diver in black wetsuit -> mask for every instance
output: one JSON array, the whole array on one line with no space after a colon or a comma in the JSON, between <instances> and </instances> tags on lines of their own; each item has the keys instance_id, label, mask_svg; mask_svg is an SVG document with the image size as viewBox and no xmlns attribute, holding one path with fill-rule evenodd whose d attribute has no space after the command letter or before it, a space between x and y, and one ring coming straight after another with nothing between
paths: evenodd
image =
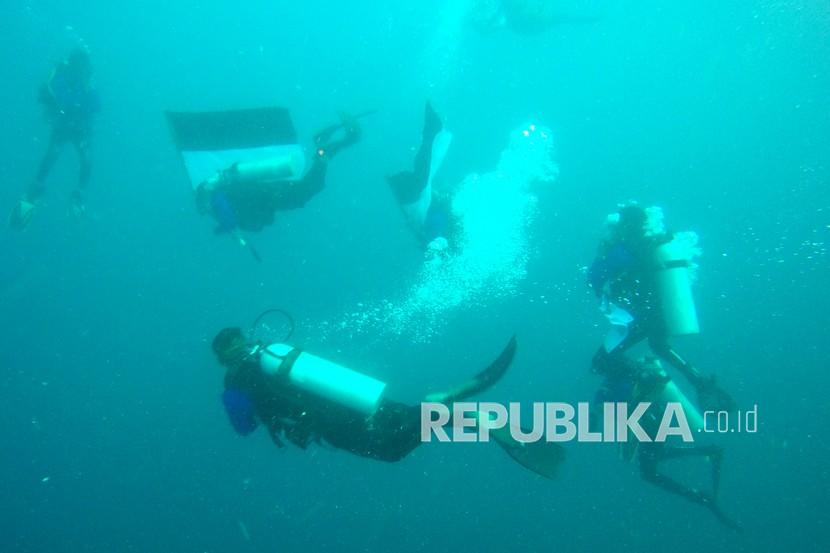
<instances>
[{"instance_id":1,"label":"diver in black wetsuit","mask_svg":"<svg viewBox=\"0 0 830 553\"><path fill-rule=\"evenodd\" d=\"M681 372L697 391L699 404L708 409L733 411L736 407L731 397L717 386L713 377L706 377L674 351L669 344L669 333L658 288L658 271L667 269L658 263L657 249L673 240L674 235L649 229L649 215L643 207L632 203L622 207L607 239L601 245L598 253L588 272L588 284L602 300L604 310L611 321L614 329L592 359L592 370L603 377L604 381L595 402L648 402L664 406L648 412L643 422L643 429L653 437L660 422L648 413L663 412L666 402L679 402L689 418L698 410L675 388L671 393L672 380L655 359L635 362L626 355L627 351L647 339L654 354L664 359ZM717 501L723 450L716 446L674 447L665 443L629 441L623 449L624 458L631 459L636 451L642 477L648 482L710 509L722 523L734 529L739 527L722 512ZM708 493L684 485L659 471L660 462L681 457L705 457L712 465L712 492Z\"/></svg>"},{"instance_id":2,"label":"diver in black wetsuit","mask_svg":"<svg viewBox=\"0 0 830 553\"><path fill-rule=\"evenodd\" d=\"M710 510L721 523L734 530L740 530L740 526L723 512L718 502L723 451L721 447L713 445L682 447L656 441L644 442L631 440L621 443L622 458L630 461L636 453L641 476L646 481L668 492L685 498ZM664 413L667 399L664 393L671 380L655 358L632 361L625 355L607 356L603 374L604 380L594 400L597 405L607 402L617 403L623 402L635 405L641 402L648 402L652 405L640 421L643 429L650 436L655 436L660 423L655 413ZM694 457L706 459L711 466L711 490L707 492L684 484L660 471L659 467L663 462L675 459ZM674 396L669 401L675 401L686 398Z\"/></svg>"},{"instance_id":3,"label":"diver in black wetsuit","mask_svg":"<svg viewBox=\"0 0 830 553\"><path fill-rule=\"evenodd\" d=\"M77 153L80 165L78 184L71 197L76 214L82 214L84 209L82 195L91 176L91 160L90 145L93 118L100 108L100 102L98 94L91 84L93 70L88 51L81 46L71 52L66 60L56 66L47 82L40 89L38 100L43 106L51 131L49 142L35 178L20 201L15 207L9 219L10 227L20 231L28 225L38 200L44 192L44 183L64 146L71 142Z\"/></svg>"},{"instance_id":4,"label":"diver in black wetsuit","mask_svg":"<svg viewBox=\"0 0 830 553\"><path fill-rule=\"evenodd\" d=\"M300 351L294 349L280 362L288 364L288 368L274 374L264 369L263 356L272 355L268 348L248 342L239 328L225 328L213 340L213 350L226 370L223 402L233 427L241 435L251 434L261 422L277 446L282 447L284 439L303 449L316 442L323 442L360 456L388 462L400 461L421 444L421 413L419 405L408 405L382 398L373 413L369 415L293 385L286 373L293 370ZM534 444L515 443L505 432L490 434L500 446L519 463L543 476L552 477L563 457L560 445L541 442ZM447 404L470 397L491 387L505 374L515 354L516 342L512 338L499 357L486 369L467 382L443 394L435 394L429 399Z\"/></svg>"},{"instance_id":5,"label":"diver in black wetsuit","mask_svg":"<svg viewBox=\"0 0 830 553\"><path fill-rule=\"evenodd\" d=\"M387 177L388 183L403 212L408 224L416 235L423 248L438 252L457 247L456 235L460 232L460 222L451 210L451 198L445 194L439 194L433 186L433 178L443 160L452 138L451 133L444 128L439 117L428 101L425 107L424 124L421 143L415 158L412 171L406 171Z\"/></svg>"},{"instance_id":6,"label":"diver in black wetsuit","mask_svg":"<svg viewBox=\"0 0 830 553\"><path fill-rule=\"evenodd\" d=\"M735 404L731 397L717 386L714 376L705 377L690 363L682 357L671 347L657 288L657 273L662 269L655 260L655 251L661 246L673 240L673 234L664 232L652 235L646 232L648 217L646 209L633 203L623 206L619 211L619 219L613 226L611 236L600 245L599 251L588 272L588 283L613 316L623 316L625 324L617 325L617 329L624 328L623 335L613 343L601 346L593 358L592 367L595 372L604 374L621 361L615 358L624 355L626 351L645 340L656 355L666 360L683 374L696 389L702 407L734 412Z\"/></svg>"},{"instance_id":7,"label":"diver in black wetsuit","mask_svg":"<svg viewBox=\"0 0 830 553\"><path fill-rule=\"evenodd\" d=\"M196 190L198 208L205 213L211 213L218 223L217 232L258 231L272 224L277 211L302 208L312 198L324 189L328 162L344 149L357 143L361 133L357 118L341 114L342 122L323 129L314 135L315 152L311 167L301 179L295 181L287 180L252 182L236 178L235 167L225 170L218 182L209 186L201 186ZM341 129L343 136L337 140L332 138Z\"/></svg>"}]
</instances>

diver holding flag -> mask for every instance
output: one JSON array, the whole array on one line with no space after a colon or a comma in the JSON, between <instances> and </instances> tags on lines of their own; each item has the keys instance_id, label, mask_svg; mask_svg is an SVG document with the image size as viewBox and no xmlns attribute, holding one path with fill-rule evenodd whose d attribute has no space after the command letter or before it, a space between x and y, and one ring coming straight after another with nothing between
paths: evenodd
<instances>
[{"instance_id":1,"label":"diver holding flag","mask_svg":"<svg viewBox=\"0 0 830 553\"><path fill-rule=\"evenodd\" d=\"M232 235L259 260L259 255L241 232L256 232L273 223L277 211L301 208L324 188L328 162L344 149L358 142L360 138L359 118L374 112L365 112L356 116L341 114L341 122L323 129L314 136L314 152L309 156L299 143L289 112L283 108L270 107L219 112L167 112L167 118L193 188L199 212L212 215L216 222L215 233Z\"/></svg>"}]
</instances>

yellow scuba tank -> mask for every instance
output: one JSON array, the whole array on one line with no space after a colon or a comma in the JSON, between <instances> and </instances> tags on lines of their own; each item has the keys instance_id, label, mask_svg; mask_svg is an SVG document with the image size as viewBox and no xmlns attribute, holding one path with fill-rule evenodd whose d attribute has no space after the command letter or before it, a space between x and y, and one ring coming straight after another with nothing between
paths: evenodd
<instances>
[{"instance_id":1,"label":"yellow scuba tank","mask_svg":"<svg viewBox=\"0 0 830 553\"><path fill-rule=\"evenodd\" d=\"M367 416L372 416L378 408L387 384L371 377L286 344L277 343L264 348L260 357L260 365L265 374L285 378L290 385L361 413Z\"/></svg>"},{"instance_id":2,"label":"yellow scuba tank","mask_svg":"<svg viewBox=\"0 0 830 553\"><path fill-rule=\"evenodd\" d=\"M676 239L657 247L655 254L655 260L658 267L656 282L666 329L669 335L674 336L686 335L699 333L699 325L692 290L692 282L690 271L692 252L688 245Z\"/></svg>"}]
</instances>

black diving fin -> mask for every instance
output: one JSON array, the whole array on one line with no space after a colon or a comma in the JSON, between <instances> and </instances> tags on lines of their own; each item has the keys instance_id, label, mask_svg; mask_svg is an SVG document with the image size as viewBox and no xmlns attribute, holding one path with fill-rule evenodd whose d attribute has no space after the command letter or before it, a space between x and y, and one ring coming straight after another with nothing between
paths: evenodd
<instances>
[{"instance_id":1,"label":"black diving fin","mask_svg":"<svg viewBox=\"0 0 830 553\"><path fill-rule=\"evenodd\" d=\"M490 430L490 437L509 455L518 463L533 472L548 479L556 478L559 465L565 460L565 449L560 443L548 442L543 439L535 442L525 443L517 441L511 436L509 427Z\"/></svg>"},{"instance_id":2,"label":"black diving fin","mask_svg":"<svg viewBox=\"0 0 830 553\"><path fill-rule=\"evenodd\" d=\"M348 114L344 112L340 112L339 114L341 121L328 126L318 131L315 135L317 142L327 142L332 135L339 130L344 128L348 130L356 126L357 120L358 120L371 115L377 112L375 108L354 114Z\"/></svg>"},{"instance_id":3,"label":"black diving fin","mask_svg":"<svg viewBox=\"0 0 830 553\"><path fill-rule=\"evenodd\" d=\"M491 387L503 377L515 356L517 345L516 337L513 336L497 358L486 368L477 374L470 380L445 392L431 394L424 400L428 402L450 403L466 399Z\"/></svg>"}]
</instances>

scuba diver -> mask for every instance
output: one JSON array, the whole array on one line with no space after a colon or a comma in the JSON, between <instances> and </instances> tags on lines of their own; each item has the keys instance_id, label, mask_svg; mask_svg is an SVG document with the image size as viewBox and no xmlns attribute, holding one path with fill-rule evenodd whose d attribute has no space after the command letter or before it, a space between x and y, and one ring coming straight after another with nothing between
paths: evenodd
<instances>
[{"instance_id":1,"label":"scuba diver","mask_svg":"<svg viewBox=\"0 0 830 553\"><path fill-rule=\"evenodd\" d=\"M714 445L684 447L656 441L649 442L630 439L620 444L622 457L630 462L636 454L641 475L644 480L664 490L682 497L711 511L722 524L734 530L741 530L740 526L722 511L718 502L723 449ZM692 432L698 432L704 428L704 421L697 409L679 389L662 367L658 359L650 357L634 361L623 355L608 356L603 371L603 382L595 397L594 404L613 403L628 403L632 407L644 401L652 404L640 420L641 427L649 436L655 436L661 420L655 414L664 412L668 402L680 403ZM710 464L711 491L707 492L684 484L660 471L659 467L664 461L696 457L703 458Z\"/></svg>"},{"instance_id":2,"label":"scuba diver","mask_svg":"<svg viewBox=\"0 0 830 553\"><path fill-rule=\"evenodd\" d=\"M273 223L277 211L301 208L325 187L325 180L329 161L345 149L359 141L361 133L358 119L374 112L366 112L353 116L340 113L341 121L314 134L314 154L310 157L299 143L288 111L278 106L217 112L168 112L167 117L194 191L198 210L203 214L210 214L216 221L215 233L231 234L259 260L257 252L241 235L241 231L256 232Z\"/></svg>"},{"instance_id":3,"label":"scuba diver","mask_svg":"<svg viewBox=\"0 0 830 553\"><path fill-rule=\"evenodd\" d=\"M301 208L324 188L328 162L343 150L359 141L361 131L357 118L341 113L342 123L330 126L314 135L315 153L310 169L298 180L274 178L267 174L256 174L253 179L245 175L245 163L236 163L217 174L215 178L204 181L196 190L197 204L201 213L210 213L217 221L217 232L231 232L237 229L256 232L273 223L276 211ZM333 135L342 128L343 136L336 140L332 140Z\"/></svg>"},{"instance_id":4,"label":"scuba diver","mask_svg":"<svg viewBox=\"0 0 830 553\"><path fill-rule=\"evenodd\" d=\"M249 341L239 328L224 328L213 340L212 349L226 370L223 402L233 428L240 435L249 435L261 424L265 426L275 444L284 447L283 438L303 450L313 443L324 443L359 456L387 462L399 462L421 444L421 406L404 404L384 398L385 383L286 344L267 345ZM560 444L542 442L525 444L514 441L504 428L490 435L517 462L540 475L551 479L564 456ZM490 388L505 374L515 355L516 341L513 337L494 362L471 380L444 393L432 394L425 400L446 403L463 400Z\"/></svg>"},{"instance_id":5,"label":"scuba diver","mask_svg":"<svg viewBox=\"0 0 830 553\"><path fill-rule=\"evenodd\" d=\"M100 108L99 96L91 83L93 70L88 51L85 47L76 47L66 59L55 67L48 81L40 89L38 100L43 106L51 129L49 142L35 178L11 213L9 221L11 229L22 230L28 225L38 200L44 191L44 183L64 146L69 142L75 147L80 163L78 185L71 195L74 212L79 215L84 213L83 194L91 174L91 161L90 144L93 118Z\"/></svg>"},{"instance_id":6,"label":"scuba diver","mask_svg":"<svg viewBox=\"0 0 830 553\"><path fill-rule=\"evenodd\" d=\"M601 301L601 308L612 325L611 331L593 358L593 371L603 375L608 367L621 362L615 358L646 339L653 353L681 372L697 391L699 403L705 409L735 411L735 401L717 385L714 376L705 377L669 345L669 337L699 333L699 328L691 288L690 267L696 254L696 236L691 233L666 233L662 220L662 211L655 207L646 209L635 203L621 206L618 213L609 217L609 235L601 244L597 256L588 270L588 283Z\"/></svg>"},{"instance_id":7,"label":"scuba diver","mask_svg":"<svg viewBox=\"0 0 830 553\"><path fill-rule=\"evenodd\" d=\"M441 120L428 101L425 106L424 123L421 143L416 155L412 171L406 171L387 177L388 183L405 216L407 223L418 238L419 242L427 252L440 253L452 248L455 244L453 238L460 228L460 222L451 210L451 199L449 195L437 193L433 185L434 176L440 167L452 140L451 132L443 128Z\"/></svg>"}]
</instances>

